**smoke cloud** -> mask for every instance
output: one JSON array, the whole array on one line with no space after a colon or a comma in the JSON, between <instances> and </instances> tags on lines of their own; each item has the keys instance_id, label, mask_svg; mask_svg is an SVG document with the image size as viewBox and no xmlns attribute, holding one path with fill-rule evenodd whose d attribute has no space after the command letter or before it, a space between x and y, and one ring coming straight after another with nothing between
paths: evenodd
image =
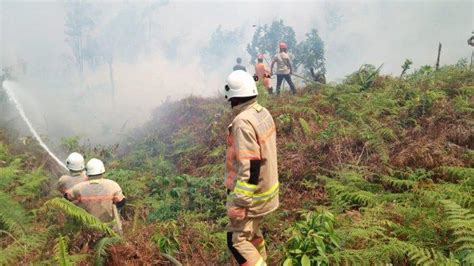
<instances>
[{"instance_id":1,"label":"smoke cloud","mask_svg":"<svg viewBox=\"0 0 474 266\"><path fill-rule=\"evenodd\" d=\"M252 69L245 46L250 42L255 29L253 25L269 24L274 20L281 19L295 30L298 42L303 40L307 32L316 27L325 44L328 80L335 81L354 71L362 64L369 63L377 65L384 63L383 73L399 75L403 61L407 58L411 59L416 67L435 63L438 41L443 44L441 64L449 64L470 56L471 50L466 42L473 28L473 1L291 1L287 2L253 1L140 1L107 1L103 2L89 1L92 10L98 14L97 24L91 32L94 37L113 38L114 24L118 32L131 25L132 17L145 26L144 39L128 47L117 47L125 51L132 51L135 47L141 51L135 56L115 56L113 64L115 91L112 95L110 79L110 70L105 62L93 68L86 64L83 76L79 77L72 61L72 50L66 41L65 24L67 13L67 3L62 2L2 1L0 5L0 67L15 66L13 74L17 79L19 85L15 93L38 131L57 142L63 137L75 135L90 139L96 143L113 143L130 129L148 120L151 110L165 101L179 99L187 95L214 96L221 88L237 57L242 57L248 69ZM241 39L228 50L218 65L204 65L203 49L209 46L209 40L219 25L225 30L235 30L241 33ZM3 119L8 120L15 118L14 112L8 112ZM100 33L109 28L109 35ZM137 37L129 31L129 38ZM109 45L122 45L118 42Z\"/></svg>"}]
</instances>

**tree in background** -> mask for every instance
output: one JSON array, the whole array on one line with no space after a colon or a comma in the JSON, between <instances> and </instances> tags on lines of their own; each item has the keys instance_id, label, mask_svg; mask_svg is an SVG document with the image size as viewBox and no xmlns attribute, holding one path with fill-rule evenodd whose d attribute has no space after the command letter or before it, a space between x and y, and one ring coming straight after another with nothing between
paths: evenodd
<instances>
[{"instance_id":1,"label":"tree in background","mask_svg":"<svg viewBox=\"0 0 474 266\"><path fill-rule=\"evenodd\" d=\"M102 65L107 65L113 98L116 92L114 73L114 68L117 62L123 62L132 63L136 61L138 57L151 51L150 45L155 36L155 25L153 19L156 10L167 2L162 1L156 2L142 6L131 4L126 4L104 24L99 25L100 14L90 5L82 1L75 1L66 6L67 12L65 27L65 32L68 37L66 41L70 44L74 56L74 60L82 80L82 76L85 62L93 72Z\"/></svg>"},{"instance_id":2,"label":"tree in background","mask_svg":"<svg viewBox=\"0 0 474 266\"><path fill-rule=\"evenodd\" d=\"M251 62L255 62L258 54L268 54L271 56L278 51L278 46L279 42L283 41L288 44L290 54L295 52L297 43L295 35L293 28L284 24L283 20L278 21L273 21L271 25L258 26L255 32L251 43L247 45L247 51L251 57Z\"/></svg>"},{"instance_id":3,"label":"tree in background","mask_svg":"<svg viewBox=\"0 0 474 266\"><path fill-rule=\"evenodd\" d=\"M66 6L65 28L66 40L72 51L73 61L81 79L84 71L84 63L87 57L91 57L87 53L88 49L86 49L87 43L90 42L92 31L96 25L98 13L88 2L79 0L80 1L75 1L69 2Z\"/></svg>"},{"instance_id":4,"label":"tree in background","mask_svg":"<svg viewBox=\"0 0 474 266\"><path fill-rule=\"evenodd\" d=\"M314 80L318 82L325 83L325 75L326 73L324 51L324 43L320 37L317 30L313 29L308 33L306 35L306 39L297 44L293 28L284 24L283 20L273 21L271 25L258 26L255 31L252 42L247 45L247 51L250 55L254 63L258 54L267 54L271 56L277 52L279 42L283 41L287 43L289 48L289 53L293 55L292 60L294 71L303 68L305 75L310 76Z\"/></svg>"},{"instance_id":5,"label":"tree in background","mask_svg":"<svg viewBox=\"0 0 474 266\"><path fill-rule=\"evenodd\" d=\"M294 52L295 57L293 61L296 69L300 66L304 67L305 74L310 74L313 80L323 83L325 83L325 78L326 70L325 66L324 47L324 43L320 37L316 29L312 29L311 32L306 34L306 39L298 44L297 47L295 54Z\"/></svg>"},{"instance_id":6,"label":"tree in background","mask_svg":"<svg viewBox=\"0 0 474 266\"><path fill-rule=\"evenodd\" d=\"M241 30L236 29L232 30L224 30L220 24L212 34L208 46L201 50L201 62L204 67L208 69L214 68L216 65L220 65L225 64L224 60L228 59L229 54L234 54L238 57L239 46L242 39L243 34Z\"/></svg>"},{"instance_id":7,"label":"tree in background","mask_svg":"<svg viewBox=\"0 0 474 266\"><path fill-rule=\"evenodd\" d=\"M126 62L132 62L136 60L139 54L143 52L146 41L144 26L142 23L141 16L142 11L138 8L134 6L128 6L123 9L106 25L97 39L98 47L97 51L99 52L98 57L102 59L100 60L107 65L109 72L109 77L113 96L115 96L114 63L119 60L122 60Z\"/></svg>"}]
</instances>

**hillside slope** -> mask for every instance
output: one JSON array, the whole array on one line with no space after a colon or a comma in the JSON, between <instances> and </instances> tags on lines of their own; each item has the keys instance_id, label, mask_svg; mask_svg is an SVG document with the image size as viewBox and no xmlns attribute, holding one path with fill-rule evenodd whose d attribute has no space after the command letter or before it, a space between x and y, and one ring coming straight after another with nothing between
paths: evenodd
<instances>
[{"instance_id":1,"label":"hillside slope","mask_svg":"<svg viewBox=\"0 0 474 266\"><path fill-rule=\"evenodd\" d=\"M277 126L281 208L267 218L264 227L270 254L270 265L281 263L297 265L303 262L339 264L392 264L397 265L474 263L474 88L474 75L461 65L443 67L439 71L423 68L401 79L388 76L367 75L363 71L356 72L339 84L309 86L294 96L285 95L274 97L261 93L259 100L273 115ZM14 182L0 189L7 205L0 206L0 229L8 232L0 237L0 257L8 255L3 261L12 262L23 256L23 261L47 261L52 253L59 257L91 263L95 261L115 265L128 262L138 264L169 264L170 260L165 253L188 265L215 265L230 264L231 259L226 249L224 227L227 222L224 209L223 166L226 128L231 121L230 109L222 99L189 98L157 108L148 124L132 133L121 148L80 146L76 138L70 139L65 147L107 160L108 176L120 183L130 203L123 212L125 235L120 239L61 200L51 199L38 211L45 200L56 197L54 193L39 194L40 203L30 204L26 195L17 194L25 184ZM29 236L48 240L49 248L39 249L22 241L23 233L7 222L16 218L5 212L6 208L21 209L20 217L36 217L26 227ZM8 152L3 152L0 180L16 180L21 177L10 173L17 171L29 175L32 170L21 170L24 165ZM62 248L74 257L60 252ZM375 71L368 67L364 71Z\"/></svg>"}]
</instances>

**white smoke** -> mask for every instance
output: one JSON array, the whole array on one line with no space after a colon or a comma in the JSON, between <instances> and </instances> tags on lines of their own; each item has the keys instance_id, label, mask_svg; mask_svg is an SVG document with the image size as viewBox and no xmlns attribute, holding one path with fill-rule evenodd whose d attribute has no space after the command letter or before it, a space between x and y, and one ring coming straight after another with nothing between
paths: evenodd
<instances>
[{"instance_id":1,"label":"white smoke","mask_svg":"<svg viewBox=\"0 0 474 266\"><path fill-rule=\"evenodd\" d=\"M15 83L10 81L2 81L2 87L6 92L9 99L14 105L20 115L22 119L26 124L30 132L44 150L62 167L67 170L67 168L64 163L60 160L58 158L48 147L41 138L28 118L24 111L22 106L16 98L14 92L17 87Z\"/></svg>"},{"instance_id":2,"label":"white smoke","mask_svg":"<svg viewBox=\"0 0 474 266\"><path fill-rule=\"evenodd\" d=\"M66 14L64 2L0 1L0 67L15 65L22 60L27 63L27 74L19 77L20 86L17 95L28 114L42 114L30 117L37 128L47 128L48 135L57 140L64 136L79 135L84 138L92 138L93 142L113 142L127 130L146 121L152 109L168 99L175 100L190 94L207 96L214 95L220 89L236 58L240 56L250 69L249 58L244 47L250 42L255 29L252 25L270 24L274 20L281 19L295 30L297 38L300 42L311 28L317 28L325 44L328 80L339 80L366 62L377 65L384 63L383 73L399 74L403 62L407 57L414 62L414 67L435 62L438 42L443 42L441 64L450 64L470 55L470 47L465 43L473 27L473 1L449 1L217 1L172 1L160 7L153 13L154 31L156 37L147 47L148 54L142 54L135 61L115 60L114 67L116 90L115 101L111 97L109 74L106 64L93 71L86 69L83 82L78 82L76 72L67 58L71 56L71 51L65 41L64 26ZM242 37L237 49L228 51L221 65L212 66L207 71L202 64L201 51L207 46L212 33L219 25L228 30L238 29ZM89 1L99 10L102 18L98 26L99 31L122 9L129 6L146 6L155 1Z\"/></svg>"}]
</instances>

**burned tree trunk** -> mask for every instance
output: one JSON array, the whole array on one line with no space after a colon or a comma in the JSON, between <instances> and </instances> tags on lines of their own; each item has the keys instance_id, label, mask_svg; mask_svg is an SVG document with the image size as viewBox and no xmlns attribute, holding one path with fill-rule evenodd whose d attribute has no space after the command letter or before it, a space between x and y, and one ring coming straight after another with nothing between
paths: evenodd
<instances>
[{"instance_id":1,"label":"burned tree trunk","mask_svg":"<svg viewBox=\"0 0 474 266\"><path fill-rule=\"evenodd\" d=\"M435 69L437 70L439 69L440 57L441 49L442 45L443 44L439 43L438 50L437 59Z\"/></svg>"}]
</instances>

